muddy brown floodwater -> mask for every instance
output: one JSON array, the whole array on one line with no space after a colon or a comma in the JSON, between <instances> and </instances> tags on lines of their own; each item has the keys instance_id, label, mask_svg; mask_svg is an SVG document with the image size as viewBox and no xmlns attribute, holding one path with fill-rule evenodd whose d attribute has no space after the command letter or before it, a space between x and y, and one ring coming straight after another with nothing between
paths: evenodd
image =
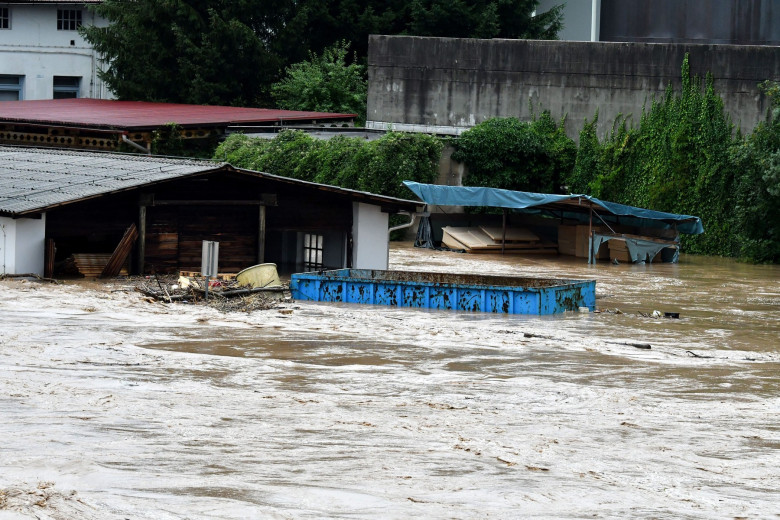
<instances>
[{"instance_id":1,"label":"muddy brown floodwater","mask_svg":"<svg viewBox=\"0 0 780 520\"><path fill-rule=\"evenodd\" d=\"M299 302L275 310L225 314L205 307L149 303L120 282L52 285L18 281L0 282L0 519L391 518L778 518L780 510L780 267L741 264L717 258L682 256L680 264L616 265L539 257L508 257L428 251L397 243L390 252L392 269L515 276L597 279L597 313L571 313L546 317L512 316ZM652 318L653 311L679 313L680 319Z\"/></svg>"}]
</instances>

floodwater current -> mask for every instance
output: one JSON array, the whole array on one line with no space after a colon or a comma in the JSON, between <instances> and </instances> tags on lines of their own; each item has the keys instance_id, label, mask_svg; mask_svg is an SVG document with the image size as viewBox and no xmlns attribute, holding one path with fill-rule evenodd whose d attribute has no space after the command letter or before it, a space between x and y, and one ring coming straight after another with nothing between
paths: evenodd
<instances>
[{"instance_id":1,"label":"floodwater current","mask_svg":"<svg viewBox=\"0 0 780 520\"><path fill-rule=\"evenodd\" d=\"M604 262L590 267L580 259L461 254L414 249L408 244L394 244L389 261L393 269L597 280L597 313L569 313L547 317L497 315L304 302L288 303L280 310L225 314L204 307L150 303L120 285L86 283L54 286L9 281L0 283L0 518L10 518L492 518L778 518L780 508L780 267L739 264L731 260L683 255L679 264L615 265ZM679 314L679 319L653 317L653 312Z\"/></svg>"}]
</instances>

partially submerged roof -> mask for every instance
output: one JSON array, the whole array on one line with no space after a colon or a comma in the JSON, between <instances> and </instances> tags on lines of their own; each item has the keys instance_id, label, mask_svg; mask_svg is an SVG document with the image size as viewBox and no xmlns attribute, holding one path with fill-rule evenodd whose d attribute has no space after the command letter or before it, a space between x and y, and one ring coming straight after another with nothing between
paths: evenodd
<instances>
[{"instance_id":1,"label":"partially submerged roof","mask_svg":"<svg viewBox=\"0 0 780 520\"><path fill-rule=\"evenodd\" d=\"M17 217L44 212L63 205L152 185L171 180L209 174L217 172L236 173L333 193L357 201L381 206L390 210L414 211L419 206L418 202L319 184L258 172L236 169L226 163L213 161L113 153L72 151L0 146L0 215Z\"/></svg>"},{"instance_id":2,"label":"partially submerged roof","mask_svg":"<svg viewBox=\"0 0 780 520\"><path fill-rule=\"evenodd\" d=\"M484 187L444 186L404 181L405 185L427 204L436 205L496 207L530 212L549 211L564 217L587 221L591 210L596 213L599 220L649 227L664 228L674 227L680 232L690 234L699 234L705 232L699 217L655 211L601 200L591 196L582 194L562 195L525 192Z\"/></svg>"},{"instance_id":3,"label":"partially submerged roof","mask_svg":"<svg viewBox=\"0 0 780 520\"><path fill-rule=\"evenodd\" d=\"M59 125L131 131L155 129L170 123L175 123L183 127L201 127L271 123L330 121L355 119L355 114L281 110L257 108L178 104L77 98L73 99L9 101L0 102L0 122L11 122L47 125Z\"/></svg>"}]
</instances>

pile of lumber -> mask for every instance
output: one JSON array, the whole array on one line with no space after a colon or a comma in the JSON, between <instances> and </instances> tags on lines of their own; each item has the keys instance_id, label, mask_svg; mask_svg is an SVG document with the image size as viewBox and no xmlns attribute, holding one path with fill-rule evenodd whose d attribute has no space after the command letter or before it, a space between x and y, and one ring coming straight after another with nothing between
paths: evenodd
<instances>
[{"instance_id":1,"label":"pile of lumber","mask_svg":"<svg viewBox=\"0 0 780 520\"><path fill-rule=\"evenodd\" d=\"M576 225L570 225L562 224L558 226L558 254L574 256L581 258L589 258L590 234L591 230L601 233L605 232L606 228L602 226ZM596 255L596 259L609 259L609 251L606 244L602 244Z\"/></svg>"},{"instance_id":2,"label":"pile of lumber","mask_svg":"<svg viewBox=\"0 0 780 520\"><path fill-rule=\"evenodd\" d=\"M454 227L448 226L443 228L443 235L442 244L452 249L462 249L469 253L501 253L502 249L508 254L523 254L556 253L557 249L557 244L543 242L537 235L527 229L507 227L505 231L500 227Z\"/></svg>"},{"instance_id":3,"label":"pile of lumber","mask_svg":"<svg viewBox=\"0 0 780 520\"><path fill-rule=\"evenodd\" d=\"M73 264L76 270L86 278L96 278L100 277L112 256L111 254L73 254ZM118 273L126 276L128 273L126 265L122 265Z\"/></svg>"},{"instance_id":4,"label":"pile of lumber","mask_svg":"<svg viewBox=\"0 0 780 520\"><path fill-rule=\"evenodd\" d=\"M616 260L620 262L633 262L626 244L626 238L633 238L648 241L656 242L660 244L668 244L667 249L675 249L679 246L675 242L657 237L624 234L620 237L611 239L607 242L611 261ZM652 262L663 262L662 249L653 257Z\"/></svg>"}]
</instances>

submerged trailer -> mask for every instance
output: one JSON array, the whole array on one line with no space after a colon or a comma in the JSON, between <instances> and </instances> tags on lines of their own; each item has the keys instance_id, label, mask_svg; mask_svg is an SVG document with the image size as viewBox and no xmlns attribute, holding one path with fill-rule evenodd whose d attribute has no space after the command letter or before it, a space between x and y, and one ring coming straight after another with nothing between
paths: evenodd
<instances>
[{"instance_id":1,"label":"submerged trailer","mask_svg":"<svg viewBox=\"0 0 780 520\"><path fill-rule=\"evenodd\" d=\"M546 315L584 309L595 310L595 280L571 280L422 272L339 269L339 270L292 274L290 286L293 298L301 300L371 304L411 308L419 308L512 314Z\"/></svg>"}]
</instances>

